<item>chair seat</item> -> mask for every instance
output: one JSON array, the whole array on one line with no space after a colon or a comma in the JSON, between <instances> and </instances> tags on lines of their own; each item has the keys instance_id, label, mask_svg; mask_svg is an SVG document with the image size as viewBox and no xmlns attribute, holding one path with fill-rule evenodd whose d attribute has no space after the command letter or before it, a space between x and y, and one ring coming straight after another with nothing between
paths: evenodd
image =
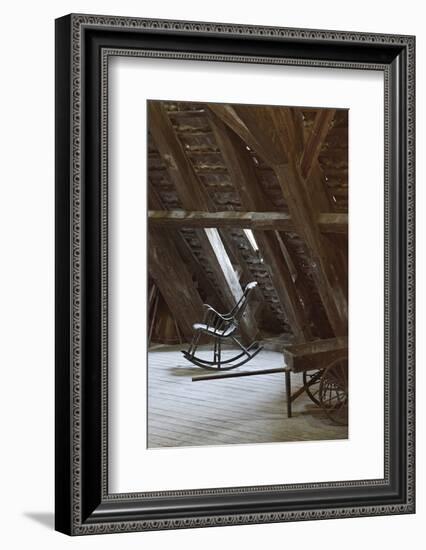
<instances>
[{"instance_id":1,"label":"chair seat","mask_svg":"<svg viewBox=\"0 0 426 550\"><path fill-rule=\"evenodd\" d=\"M201 331L208 334L225 338L230 336L234 333L236 329L236 325L232 323L223 330L217 330L215 331L214 327L201 323L197 323L193 325L194 331Z\"/></svg>"}]
</instances>

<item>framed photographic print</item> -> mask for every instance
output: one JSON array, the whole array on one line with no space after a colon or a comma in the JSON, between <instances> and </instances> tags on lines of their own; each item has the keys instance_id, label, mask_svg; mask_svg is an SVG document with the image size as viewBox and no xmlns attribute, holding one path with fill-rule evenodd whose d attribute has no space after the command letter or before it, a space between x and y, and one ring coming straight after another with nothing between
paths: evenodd
<instances>
[{"instance_id":1,"label":"framed photographic print","mask_svg":"<svg viewBox=\"0 0 426 550\"><path fill-rule=\"evenodd\" d=\"M70 535L414 513L414 95L415 39L405 36L72 14L56 20L56 529Z\"/></svg>"}]
</instances>

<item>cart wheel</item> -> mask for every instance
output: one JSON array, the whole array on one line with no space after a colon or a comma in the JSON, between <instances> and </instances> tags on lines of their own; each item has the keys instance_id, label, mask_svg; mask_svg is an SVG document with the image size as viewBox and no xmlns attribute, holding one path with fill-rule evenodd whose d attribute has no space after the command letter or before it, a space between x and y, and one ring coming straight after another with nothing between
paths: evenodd
<instances>
[{"instance_id":1,"label":"cart wheel","mask_svg":"<svg viewBox=\"0 0 426 550\"><path fill-rule=\"evenodd\" d=\"M303 380L304 388L306 392L309 397L316 405L320 406L319 395L319 388L321 379L324 369L319 370L311 371L303 371Z\"/></svg>"},{"instance_id":2,"label":"cart wheel","mask_svg":"<svg viewBox=\"0 0 426 550\"><path fill-rule=\"evenodd\" d=\"M327 367L323 372L319 386L318 398L322 409L333 422L340 425L348 425L348 359L345 357L336 360Z\"/></svg>"}]
</instances>

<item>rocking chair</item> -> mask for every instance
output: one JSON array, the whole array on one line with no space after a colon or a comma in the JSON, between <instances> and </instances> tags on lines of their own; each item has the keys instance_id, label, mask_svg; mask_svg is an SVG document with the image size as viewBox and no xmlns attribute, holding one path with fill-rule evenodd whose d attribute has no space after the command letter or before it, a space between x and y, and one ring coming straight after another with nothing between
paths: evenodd
<instances>
[{"instance_id":1,"label":"rocking chair","mask_svg":"<svg viewBox=\"0 0 426 550\"><path fill-rule=\"evenodd\" d=\"M184 357L189 361L195 365L207 369L214 369L229 370L240 366L246 363L259 353L263 348L258 342L254 342L247 348L243 346L235 336L237 332L240 321L248 304L248 299L251 292L257 285L257 282L250 282L246 286L242 295L235 306L229 313L221 314L208 304L203 304L207 309L202 323L193 324L194 336L187 351L182 350ZM209 361L196 355L199 341L202 333L214 339L213 360ZM229 359L222 360L222 341L232 341L241 351ZM235 363L233 362L243 358L240 362Z\"/></svg>"}]
</instances>

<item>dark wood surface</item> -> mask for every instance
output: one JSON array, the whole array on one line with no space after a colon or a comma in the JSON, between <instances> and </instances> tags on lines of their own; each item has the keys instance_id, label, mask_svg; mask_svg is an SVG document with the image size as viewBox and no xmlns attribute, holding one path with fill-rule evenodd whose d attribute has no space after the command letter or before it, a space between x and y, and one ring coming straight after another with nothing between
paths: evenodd
<instances>
[{"instance_id":1,"label":"dark wood surface","mask_svg":"<svg viewBox=\"0 0 426 550\"><path fill-rule=\"evenodd\" d=\"M292 231L295 229L289 214L278 212L254 212L232 211L212 212L206 211L166 210L148 210L148 221L150 225L161 226L176 229L184 227L206 228L211 227L231 227L264 230ZM340 213L325 213L319 215L318 222L321 231L327 233L340 233L347 234L348 230L348 215Z\"/></svg>"},{"instance_id":2,"label":"dark wood surface","mask_svg":"<svg viewBox=\"0 0 426 550\"><path fill-rule=\"evenodd\" d=\"M288 369L292 372L301 372L310 370L323 369L336 359L342 357L347 357L348 353L348 337L339 337L337 338L308 342L301 344L287 345L283 347L283 352L284 360Z\"/></svg>"}]
</instances>

